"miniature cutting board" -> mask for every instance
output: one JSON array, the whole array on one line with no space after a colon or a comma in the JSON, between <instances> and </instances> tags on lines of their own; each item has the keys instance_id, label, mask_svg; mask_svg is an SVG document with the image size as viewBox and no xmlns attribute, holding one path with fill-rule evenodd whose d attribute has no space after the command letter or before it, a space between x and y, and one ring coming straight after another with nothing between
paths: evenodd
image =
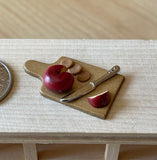
<instances>
[{"instance_id":1,"label":"miniature cutting board","mask_svg":"<svg viewBox=\"0 0 157 160\"><path fill-rule=\"evenodd\" d=\"M117 75L104 82L98 86L97 86L95 90L94 90L88 94L76 100L70 102L66 102L62 103L71 107L79 110L89 114L100 118L105 119L110 108L122 84L124 79L124 76L117 74ZM60 57L56 62L49 64L44 63L32 60L25 62L24 67L25 71L29 74L38 78L42 80L42 85L40 91L40 93L44 96L48 98L56 101L60 103L61 103L59 99L69 93L67 92L68 93L57 94L59 93L54 93L46 88L43 83L43 75L46 69L51 66L56 64L60 64L60 61L65 58L70 58L68 57ZM91 73L91 77L88 81L84 82L80 82L75 78L74 84L72 89L76 90L80 88L80 86L84 85L89 82L97 79L103 75L108 71L106 70L89 64L79 61L75 60L71 58L75 63L79 63L83 68ZM95 108L91 106L88 102L87 98L103 92L107 90L109 90L109 91L111 95L111 100L109 104L103 108Z\"/></svg>"}]
</instances>

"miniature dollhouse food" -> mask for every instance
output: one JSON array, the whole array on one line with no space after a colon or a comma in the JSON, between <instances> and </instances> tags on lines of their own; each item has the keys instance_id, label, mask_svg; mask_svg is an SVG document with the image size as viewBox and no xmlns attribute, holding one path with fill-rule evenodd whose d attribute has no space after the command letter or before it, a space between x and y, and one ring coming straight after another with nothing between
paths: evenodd
<instances>
[{"instance_id":1,"label":"miniature dollhouse food","mask_svg":"<svg viewBox=\"0 0 157 160\"><path fill-rule=\"evenodd\" d=\"M88 101L92 106L96 108L100 108L104 107L110 103L111 99L111 97L109 91L104 91L106 92L103 92L94 96L90 97L88 97Z\"/></svg>"},{"instance_id":2,"label":"miniature dollhouse food","mask_svg":"<svg viewBox=\"0 0 157 160\"><path fill-rule=\"evenodd\" d=\"M68 72L72 74L78 74L81 70L82 68L80 64L76 63L73 65L73 66L68 69Z\"/></svg>"},{"instance_id":3,"label":"miniature dollhouse food","mask_svg":"<svg viewBox=\"0 0 157 160\"><path fill-rule=\"evenodd\" d=\"M60 64L66 66L66 68L70 68L73 64L73 61L69 58L65 58L61 60Z\"/></svg>"},{"instance_id":4,"label":"miniature dollhouse food","mask_svg":"<svg viewBox=\"0 0 157 160\"><path fill-rule=\"evenodd\" d=\"M63 58L60 62L60 64L66 66L67 69L68 67L68 72L72 74L77 76L77 80L81 82L84 82L90 79L91 75L88 71L85 71L81 65L77 63L75 63L71 60L73 59L67 58Z\"/></svg>"},{"instance_id":5,"label":"miniature dollhouse food","mask_svg":"<svg viewBox=\"0 0 157 160\"><path fill-rule=\"evenodd\" d=\"M85 81L89 80L90 76L91 76L90 72L83 70L85 71L83 71L78 74L77 75L77 80L81 82L85 82Z\"/></svg>"},{"instance_id":6,"label":"miniature dollhouse food","mask_svg":"<svg viewBox=\"0 0 157 160\"><path fill-rule=\"evenodd\" d=\"M40 62L33 60L29 60L25 62L24 67L25 71L29 74L38 78L43 82L45 81L45 84L43 83L42 83L40 91L41 95L55 101L60 102L66 103L66 105L84 112L95 116L100 118L105 119L109 109L111 106L114 99L118 92L118 91L122 84L124 80L124 76L120 75L117 75L114 79L114 76L112 79L108 79L108 84L110 84L106 86L104 82L99 88L99 89L94 90L94 88L90 93L88 92L90 96L98 94L98 90L100 94L102 92L103 92L107 89L112 90L111 99L111 100L108 105L103 108L98 109L90 107L91 102L92 104L92 98L90 98L87 93L87 95L75 101L69 103L65 101L60 101L62 100L66 100L69 98L65 95L68 95L68 93L72 93L70 95L77 92L78 94L85 93L85 87L80 93L80 88L84 86L89 87L93 88L90 82L82 82L78 82L76 75L72 75L72 77L75 77L75 81L72 86L73 91L75 90L75 92L70 92L61 94L54 93L49 90L45 85L46 83L50 84L49 83L50 79L50 76L48 76L49 80L48 82L46 82L46 70L51 66L60 64L61 60L69 57L60 57L58 60L51 64L51 65L46 63ZM81 70L82 72L85 70L90 72L92 77L91 78L91 82L96 81L98 82L99 77L103 77L106 72L106 70L80 61L74 60L72 59L73 62L81 65L83 69ZM118 70L113 71L115 75L117 74ZM88 97L90 102L89 104L87 100L87 96ZM63 71L67 71L65 67L62 70ZM61 72L62 71L60 69L57 74ZM111 74L113 73L108 71L110 77L110 72ZM101 107L98 105L96 105L96 107ZM61 69L64 65L60 65L62 66ZM97 104L99 103L96 100ZM82 104L86 104L87 105L82 105ZM45 76L44 74L45 71ZM57 91L59 90L58 88Z\"/></svg>"},{"instance_id":7,"label":"miniature dollhouse food","mask_svg":"<svg viewBox=\"0 0 157 160\"><path fill-rule=\"evenodd\" d=\"M62 93L68 91L72 88L74 82L74 78L72 74L65 71L68 69L65 66L61 65L54 65L47 68L47 69L44 74L43 79L44 84L46 88L54 92L58 93Z\"/></svg>"}]
</instances>

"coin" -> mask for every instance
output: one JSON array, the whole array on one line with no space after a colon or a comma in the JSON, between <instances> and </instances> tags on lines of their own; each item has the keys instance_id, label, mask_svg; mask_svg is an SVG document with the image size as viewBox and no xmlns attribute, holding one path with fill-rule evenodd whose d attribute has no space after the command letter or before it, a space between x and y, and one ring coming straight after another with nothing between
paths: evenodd
<instances>
[{"instance_id":1,"label":"coin","mask_svg":"<svg viewBox=\"0 0 157 160\"><path fill-rule=\"evenodd\" d=\"M7 95L9 92L11 88L12 80L12 76L10 71L6 65L1 61L0 62L0 101L4 99Z\"/></svg>"}]
</instances>

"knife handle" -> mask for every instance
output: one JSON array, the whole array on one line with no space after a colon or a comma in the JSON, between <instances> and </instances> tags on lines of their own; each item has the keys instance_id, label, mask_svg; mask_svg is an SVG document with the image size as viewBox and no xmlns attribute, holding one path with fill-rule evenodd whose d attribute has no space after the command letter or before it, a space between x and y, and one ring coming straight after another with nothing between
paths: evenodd
<instances>
[{"instance_id":1,"label":"knife handle","mask_svg":"<svg viewBox=\"0 0 157 160\"><path fill-rule=\"evenodd\" d=\"M108 70L106 74L102 76L98 79L92 82L89 83L94 87L98 86L100 84L106 80L116 75L117 73L120 69L121 68L117 65L113 66L109 71Z\"/></svg>"}]
</instances>

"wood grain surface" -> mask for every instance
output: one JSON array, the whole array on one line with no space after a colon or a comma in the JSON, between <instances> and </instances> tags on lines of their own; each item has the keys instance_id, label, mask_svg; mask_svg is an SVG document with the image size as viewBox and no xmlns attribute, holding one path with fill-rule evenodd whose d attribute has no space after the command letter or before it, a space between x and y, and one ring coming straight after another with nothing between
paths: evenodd
<instances>
[{"instance_id":1,"label":"wood grain surface","mask_svg":"<svg viewBox=\"0 0 157 160\"><path fill-rule=\"evenodd\" d=\"M0 59L9 65L12 70L14 79L14 84L12 90L5 100L0 103L0 111L1 115L0 120L0 133L6 132L7 133L21 132L32 133L46 132L53 133L83 133L80 135L86 135L91 133L96 134L102 133L102 135L122 134L137 135L145 134L156 137L157 127L156 123L157 119L157 108L156 106L157 102L156 98L157 92L156 88L157 74L155 69L157 64L156 61L157 45L157 41L139 41L89 40L0 40ZM105 121L70 108L51 100L42 97L39 93L41 82L25 73L23 67L24 64L27 60L32 59L46 63L51 63L58 59L61 56L67 56L103 68L108 69L117 63L121 68L120 74L123 74L126 78L125 82L122 87L108 115L108 117Z\"/></svg>"},{"instance_id":2,"label":"wood grain surface","mask_svg":"<svg viewBox=\"0 0 157 160\"><path fill-rule=\"evenodd\" d=\"M157 41L134 41L94 40L0 40L0 59L6 63L12 71L14 79L14 84L10 94L0 104L0 143L22 143L26 142L45 143L70 143L89 143L89 145L67 145L63 145L59 146L55 145L38 147L39 155L39 159L43 160L52 159L77 159L81 155L80 159L90 159L94 156L96 160L104 157L104 145L90 145L93 143L106 143L114 142L134 144L156 144L156 136L157 130L156 119L157 115L156 104L156 85L157 75L156 71L157 49ZM116 63L121 66L121 72L126 78L125 82L114 103L107 120L101 120L64 106L58 104L40 96L39 91L41 82L26 74L23 69L23 65L26 60L32 59L48 63L58 59L61 56L68 56L104 68L108 69ZM120 148L119 160L133 160L156 159L156 146L143 146L126 146ZM1 145L0 160L9 159L11 154L13 159L23 159L22 145ZM49 137L45 134L45 132L49 133ZM54 140L54 135L57 135ZM74 132L79 134L73 134Z\"/></svg>"},{"instance_id":3,"label":"wood grain surface","mask_svg":"<svg viewBox=\"0 0 157 160\"><path fill-rule=\"evenodd\" d=\"M156 30L157 26L157 15L156 8L157 0L93 0L43 0L28 0L0 0L0 38L65 38L63 39L72 38L79 38L110 39L157 39L157 34Z\"/></svg>"}]
</instances>

